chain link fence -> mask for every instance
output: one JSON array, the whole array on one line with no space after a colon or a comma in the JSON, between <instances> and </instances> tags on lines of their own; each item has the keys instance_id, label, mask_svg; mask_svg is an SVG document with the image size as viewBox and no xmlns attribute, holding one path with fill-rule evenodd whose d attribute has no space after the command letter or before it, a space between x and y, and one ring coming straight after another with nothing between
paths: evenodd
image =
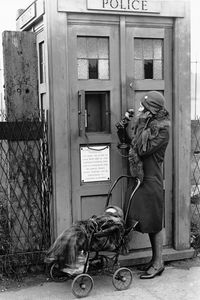
<instances>
[{"instance_id":1,"label":"chain link fence","mask_svg":"<svg viewBox=\"0 0 200 300\"><path fill-rule=\"evenodd\" d=\"M191 245L200 253L200 61L192 61L191 64Z\"/></svg>"},{"instance_id":2,"label":"chain link fence","mask_svg":"<svg viewBox=\"0 0 200 300\"><path fill-rule=\"evenodd\" d=\"M200 248L200 119L196 119L198 120L192 120L191 123L191 140L192 138L191 147L191 240L193 247L197 249Z\"/></svg>"},{"instance_id":3,"label":"chain link fence","mask_svg":"<svg viewBox=\"0 0 200 300\"><path fill-rule=\"evenodd\" d=\"M48 124L45 113L33 115L28 118L15 119L15 115L9 116L1 111L0 116L0 213L0 274L19 273L19 270L37 267L42 263L45 250L49 247L50 239L50 220L49 205L51 188L50 185L51 181L48 150Z\"/></svg>"}]
</instances>

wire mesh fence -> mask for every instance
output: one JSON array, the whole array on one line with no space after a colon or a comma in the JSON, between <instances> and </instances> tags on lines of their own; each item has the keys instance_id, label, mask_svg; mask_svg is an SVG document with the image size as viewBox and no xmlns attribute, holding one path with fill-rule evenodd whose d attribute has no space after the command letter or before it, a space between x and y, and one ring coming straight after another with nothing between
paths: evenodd
<instances>
[{"instance_id":1,"label":"wire mesh fence","mask_svg":"<svg viewBox=\"0 0 200 300\"><path fill-rule=\"evenodd\" d=\"M191 121L191 135L192 139L191 146L191 242L193 247L198 251L200 251L200 119L196 119Z\"/></svg>"},{"instance_id":2,"label":"wire mesh fence","mask_svg":"<svg viewBox=\"0 0 200 300\"><path fill-rule=\"evenodd\" d=\"M47 114L42 112L26 117L16 118L14 114L6 114L2 110L0 113L0 207L0 273L11 273L22 267L30 267L34 265L39 265L43 260L44 251L49 247L50 237L50 221L49 204L51 189L51 177L49 163Z\"/></svg>"}]
</instances>

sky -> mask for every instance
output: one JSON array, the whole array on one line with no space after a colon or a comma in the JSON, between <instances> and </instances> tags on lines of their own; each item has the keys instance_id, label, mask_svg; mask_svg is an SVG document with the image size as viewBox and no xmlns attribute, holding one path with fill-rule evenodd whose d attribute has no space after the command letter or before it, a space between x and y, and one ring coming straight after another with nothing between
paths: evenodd
<instances>
[{"instance_id":1,"label":"sky","mask_svg":"<svg viewBox=\"0 0 200 300\"><path fill-rule=\"evenodd\" d=\"M200 1L198 0L190 0L191 4L191 59L195 61L195 60L199 60L200 62L200 40L199 36L200 20Z\"/></svg>"},{"instance_id":2,"label":"sky","mask_svg":"<svg viewBox=\"0 0 200 300\"><path fill-rule=\"evenodd\" d=\"M7 30L15 30L15 23L17 10L21 8L25 8L34 1L32 0L0 0L0 31L2 34L2 31Z\"/></svg>"}]
</instances>

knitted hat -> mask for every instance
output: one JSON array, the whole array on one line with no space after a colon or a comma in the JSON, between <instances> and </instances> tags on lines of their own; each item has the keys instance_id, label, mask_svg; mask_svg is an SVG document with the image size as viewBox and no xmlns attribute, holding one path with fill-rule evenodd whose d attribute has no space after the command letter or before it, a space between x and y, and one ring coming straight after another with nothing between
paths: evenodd
<instances>
[{"instance_id":1,"label":"knitted hat","mask_svg":"<svg viewBox=\"0 0 200 300\"><path fill-rule=\"evenodd\" d=\"M108 206L105 210L105 214L107 214L112 216L119 217L122 219L124 218L123 210L117 206Z\"/></svg>"},{"instance_id":2,"label":"knitted hat","mask_svg":"<svg viewBox=\"0 0 200 300\"><path fill-rule=\"evenodd\" d=\"M160 92L156 91L149 91L151 92L147 92L143 97L141 101L142 105L149 111L153 114L156 114L157 112L165 107L165 99L163 95Z\"/></svg>"}]
</instances>

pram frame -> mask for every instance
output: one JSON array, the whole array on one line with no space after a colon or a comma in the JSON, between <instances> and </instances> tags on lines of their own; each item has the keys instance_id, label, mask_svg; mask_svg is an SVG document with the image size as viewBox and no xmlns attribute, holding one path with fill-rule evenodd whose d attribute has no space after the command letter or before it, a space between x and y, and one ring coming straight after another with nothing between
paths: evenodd
<instances>
[{"instance_id":1,"label":"pram frame","mask_svg":"<svg viewBox=\"0 0 200 300\"><path fill-rule=\"evenodd\" d=\"M94 283L92 278L88 273L87 275L88 269L90 273L89 265L92 265L92 261L99 260L103 263L103 259L106 259L107 266L103 268L102 266L103 273L109 275L113 274L113 278L112 282L116 289L119 290L127 289L130 285L132 281L132 271L128 268L120 268L118 260L120 254L120 250L125 236L129 234L135 228L138 223L136 220L130 228L125 229L125 233L121 239L119 244L117 248L113 251L115 254L111 257L104 255L98 253L103 252L102 250L96 251L91 251L91 247L92 243L94 237L106 236L109 233L96 232L98 233L92 233L89 239L88 246L88 250L86 254L86 258L82 273L74 276L67 273L65 273L60 270L60 272L63 276L57 278L54 274L56 268L58 272L59 266L56 266L56 263L52 264L50 270L50 277L55 281L60 281L58 282L64 281L68 279L73 279L72 286L72 293L78 298L86 297L91 291L93 287ZM120 175L114 182L111 186L108 192L107 199L106 198L105 210L109 206L110 200L111 195L113 190L119 181L123 178L129 178L133 179L133 177L129 175ZM128 200L127 208L124 219L125 225L126 223L128 214L130 207L131 202L134 195L140 185L140 180L136 177L136 185L131 194ZM89 288L86 291L86 285L83 280L89 281L86 283L89 284ZM112 261L112 270L108 265L108 261ZM95 256L91 259L90 256L91 252L95 252ZM79 284L80 291L76 291L76 284ZM118 281L122 282L122 286L118 284ZM126 282L127 278L128 276L128 281Z\"/></svg>"}]
</instances>

